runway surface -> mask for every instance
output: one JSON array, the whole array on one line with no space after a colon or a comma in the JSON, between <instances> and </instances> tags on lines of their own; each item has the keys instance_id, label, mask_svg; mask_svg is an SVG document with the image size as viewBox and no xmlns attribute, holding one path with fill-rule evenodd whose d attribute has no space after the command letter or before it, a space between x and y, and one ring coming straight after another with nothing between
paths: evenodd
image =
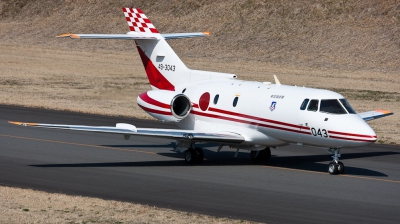
<instances>
[{"instance_id":1,"label":"runway surface","mask_svg":"<svg viewBox=\"0 0 400 224\"><path fill-rule=\"evenodd\" d=\"M327 173L327 165L331 159L330 155L321 149L291 146L280 147L271 151L273 156L268 164L254 164L250 159L248 152L240 152L238 158L234 158L234 152L225 146L219 154L214 145L205 145L205 160L203 164L194 166L186 165L181 154L173 151L174 142L152 138L132 137L127 141L118 135L23 127L7 124L8 120L31 122L94 125L114 125L119 122L130 123L140 127L174 128L173 124L139 120L8 106L0 106L0 185L21 187L54 192L126 201L192 212L264 222L291 223L400 223L400 147L378 144L360 148L342 150L342 161L345 165L345 175L332 176Z\"/></svg>"}]
</instances>

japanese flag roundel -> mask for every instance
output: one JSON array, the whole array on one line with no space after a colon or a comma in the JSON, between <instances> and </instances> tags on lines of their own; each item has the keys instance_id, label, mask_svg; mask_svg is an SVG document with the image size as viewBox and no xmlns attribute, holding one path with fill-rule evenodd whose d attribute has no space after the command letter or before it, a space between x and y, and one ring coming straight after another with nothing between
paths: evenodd
<instances>
[{"instance_id":1,"label":"japanese flag roundel","mask_svg":"<svg viewBox=\"0 0 400 224\"><path fill-rule=\"evenodd\" d=\"M207 92L206 92L202 94L199 100L199 106L202 111L203 111L207 110L209 105L210 99L210 94Z\"/></svg>"}]
</instances>

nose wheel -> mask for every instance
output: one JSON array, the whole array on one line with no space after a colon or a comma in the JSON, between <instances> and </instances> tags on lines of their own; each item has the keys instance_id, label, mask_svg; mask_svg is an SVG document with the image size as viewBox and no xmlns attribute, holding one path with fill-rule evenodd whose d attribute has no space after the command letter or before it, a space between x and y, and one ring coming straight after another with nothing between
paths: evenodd
<instances>
[{"instance_id":1,"label":"nose wheel","mask_svg":"<svg viewBox=\"0 0 400 224\"><path fill-rule=\"evenodd\" d=\"M336 148L332 148L334 149L330 149L327 151L334 155L332 156L333 160L333 161L329 163L328 168L328 172L332 175L343 174L344 172L344 165L343 163L339 161L340 156L342 156L339 153L340 149Z\"/></svg>"}]
</instances>

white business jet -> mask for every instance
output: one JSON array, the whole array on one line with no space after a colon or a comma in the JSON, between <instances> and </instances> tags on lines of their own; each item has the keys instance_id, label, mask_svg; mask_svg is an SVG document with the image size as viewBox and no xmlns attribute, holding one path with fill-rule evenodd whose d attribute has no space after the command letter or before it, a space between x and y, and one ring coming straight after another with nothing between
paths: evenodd
<instances>
[{"instance_id":1,"label":"white business jet","mask_svg":"<svg viewBox=\"0 0 400 224\"><path fill-rule=\"evenodd\" d=\"M137 99L139 106L150 115L164 122L175 122L180 129L161 129L137 128L132 124L118 123L115 127L66 125L14 122L9 123L26 126L122 134L126 140L132 135L148 136L172 139L177 141L177 149L183 152L186 163L200 163L204 156L202 149L195 146L198 142L219 143L218 152L225 145L237 150L235 156L239 150L249 150L252 160L267 161L271 155L270 148L290 144L323 148L333 155L328 170L330 174L340 174L344 172L344 165L339 160L341 148L363 146L375 142L378 137L366 121L392 115L391 111L377 110L357 114L346 99L340 94L328 90L282 85L275 75L275 84L268 82L254 82L238 80L237 75L188 69L165 40L172 39L210 36L209 32L161 34L139 8L122 8L131 31L126 34L62 34L57 37L69 37L75 39L119 39L134 40L144 66L152 90L140 94Z\"/></svg>"}]
</instances>

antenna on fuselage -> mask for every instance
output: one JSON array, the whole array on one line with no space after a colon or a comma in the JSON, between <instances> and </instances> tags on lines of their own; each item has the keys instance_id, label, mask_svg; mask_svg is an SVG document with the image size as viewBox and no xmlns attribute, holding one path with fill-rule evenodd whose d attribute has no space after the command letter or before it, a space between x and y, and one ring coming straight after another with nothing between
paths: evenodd
<instances>
[{"instance_id":1,"label":"antenna on fuselage","mask_svg":"<svg viewBox=\"0 0 400 224\"><path fill-rule=\"evenodd\" d=\"M275 84L279 86L280 84L281 86L281 84L276 75L274 75Z\"/></svg>"}]
</instances>

